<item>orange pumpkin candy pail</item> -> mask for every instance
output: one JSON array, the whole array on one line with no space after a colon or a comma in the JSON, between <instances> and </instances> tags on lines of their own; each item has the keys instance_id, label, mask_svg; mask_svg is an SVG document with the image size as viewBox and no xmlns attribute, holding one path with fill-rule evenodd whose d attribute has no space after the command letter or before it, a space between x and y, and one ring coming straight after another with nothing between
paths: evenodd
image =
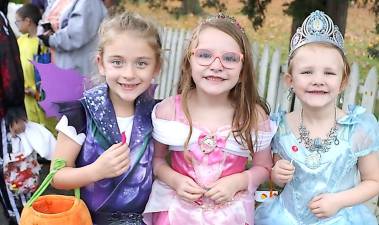
<instances>
[{"instance_id":1,"label":"orange pumpkin candy pail","mask_svg":"<svg viewBox=\"0 0 379 225\"><path fill-rule=\"evenodd\" d=\"M22 211L20 222L20 225L93 225L88 208L80 198L80 190L75 188L75 196L51 195L40 196L50 184L53 177L57 171L65 166L65 161L57 159L54 163L54 167L28 202Z\"/></svg>"}]
</instances>

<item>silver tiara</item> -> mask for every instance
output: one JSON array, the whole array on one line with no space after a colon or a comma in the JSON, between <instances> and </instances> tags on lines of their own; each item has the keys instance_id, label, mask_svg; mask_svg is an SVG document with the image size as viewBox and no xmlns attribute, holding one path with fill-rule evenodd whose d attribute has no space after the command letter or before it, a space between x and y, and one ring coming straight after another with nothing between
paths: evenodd
<instances>
[{"instance_id":1,"label":"silver tiara","mask_svg":"<svg viewBox=\"0 0 379 225\"><path fill-rule=\"evenodd\" d=\"M309 15L304 21L301 27L297 28L296 32L291 39L289 56L291 56L296 49L304 45L309 43L320 42L324 42L332 44L339 48L344 53L344 40L342 35L337 26L333 22L331 18L323 12L316 10Z\"/></svg>"}]
</instances>

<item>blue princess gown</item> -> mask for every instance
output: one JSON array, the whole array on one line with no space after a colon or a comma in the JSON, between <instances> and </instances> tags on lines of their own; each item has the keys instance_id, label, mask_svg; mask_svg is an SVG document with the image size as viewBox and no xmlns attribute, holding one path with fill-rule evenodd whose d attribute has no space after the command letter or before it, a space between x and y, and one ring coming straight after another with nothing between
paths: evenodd
<instances>
[{"instance_id":1,"label":"blue princess gown","mask_svg":"<svg viewBox=\"0 0 379 225\"><path fill-rule=\"evenodd\" d=\"M372 114L366 113L364 108L357 106L351 106L347 115L337 121L338 125L338 135L339 145L333 145L328 152L322 153L320 165L316 168L310 165L309 161L305 161L310 153L305 147L299 144L298 140L291 131L283 114L279 114L274 116L279 126L278 131L273 140L273 152L278 154L284 159L289 161L293 160L293 164L296 168L293 180L286 184L285 188L279 196L271 200L266 201L256 209L255 220L255 225L300 225L304 224L309 225L377 225L378 223L375 217L365 205L361 204L339 210L334 216L324 219L319 219L308 209L308 204L312 198L320 194L327 193L335 193L350 189L359 184L359 172L357 166L357 162L358 158L379 151L379 126L377 120ZM292 151L293 146L297 147L298 151Z\"/></svg>"}]
</instances>

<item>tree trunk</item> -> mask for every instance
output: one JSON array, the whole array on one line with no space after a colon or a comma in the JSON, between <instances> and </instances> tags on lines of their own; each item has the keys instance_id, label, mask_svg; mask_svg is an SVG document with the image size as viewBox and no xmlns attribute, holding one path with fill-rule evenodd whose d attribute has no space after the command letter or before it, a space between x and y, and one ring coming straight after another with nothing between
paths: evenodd
<instances>
[{"instance_id":1,"label":"tree trunk","mask_svg":"<svg viewBox=\"0 0 379 225\"><path fill-rule=\"evenodd\" d=\"M326 1L329 1L327 0L306 0L308 1L300 0L294 0L290 5L290 15L292 15L293 19L292 18L291 34L291 38L295 32L297 28L301 26L306 17L310 15L310 13L311 13L316 10L320 10L325 12L326 6Z\"/></svg>"},{"instance_id":2,"label":"tree trunk","mask_svg":"<svg viewBox=\"0 0 379 225\"><path fill-rule=\"evenodd\" d=\"M202 11L199 0L183 0L182 2L182 6L183 14L187 14L191 13L195 15L197 15L201 14Z\"/></svg>"},{"instance_id":3,"label":"tree trunk","mask_svg":"<svg viewBox=\"0 0 379 225\"><path fill-rule=\"evenodd\" d=\"M344 36L346 28L347 14L348 8L348 1L346 0L328 0L326 6L326 12L332 19L334 23L334 24L338 26L340 31L342 34Z\"/></svg>"}]
</instances>

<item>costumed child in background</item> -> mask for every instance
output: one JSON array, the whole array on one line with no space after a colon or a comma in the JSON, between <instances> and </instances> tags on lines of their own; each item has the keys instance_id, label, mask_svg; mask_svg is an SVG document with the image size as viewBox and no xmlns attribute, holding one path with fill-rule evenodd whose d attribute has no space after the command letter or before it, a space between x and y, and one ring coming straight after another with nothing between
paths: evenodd
<instances>
[{"instance_id":1,"label":"costumed child in background","mask_svg":"<svg viewBox=\"0 0 379 225\"><path fill-rule=\"evenodd\" d=\"M144 214L144 221L148 224L171 225L226 224L240 225L253 224L254 194L257 187L268 178L272 163L270 142L277 128L270 121L268 115L269 111L267 106L259 96L256 85L250 43L243 29L234 18L220 14L203 20L194 31L183 60L179 94L169 98L158 104L152 114L154 130L152 135L156 141L153 165L156 178L151 195ZM248 171L246 167L250 154L253 158L252 166ZM166 156L169 152L171 164L167 163Z\"/></svg>"},{"instance_id":2,"label":"costumed child in background","mask_svg":"<svg viewBox=\"0 0 379 225\"><path fill-rule=\"evenodd\" d=\"M25 4L16 11L16 24L19 30L23 34L18 39L18 43L20 51L20 57L23 69L25 90L25 97L24 101L28 120L45 125L49 130L55 134L56 132L54 128L57 122L55 118L46 118L44 111L41 108L38 103L41 98L41 91L38 84L36 84L36 76L33 64L31 62L37 56L49 50L41 44L37 36L37 29L38 23L41 18L41 13L38 7L32 4Z\"/></svg>"},{"instance_id":3,"label":"costumed child in background","mask_svg":"<svg viewBox=\"0 0 379 225\"><path fill-rule=\"evenodd\" d=\"M57 125L58 137L57 147L53 159L66 159L67 165L56 174L53 180L53 186L62 189L72 189L81 187L81 197L89 208L94 224L99 225L134 224L143 224L141 216L151 191L152 179L152 158L153 154L151 112L156 102L153 97L153 87L151 83L154 77L159 74L161 62L161 42L157 28L149 21L135 14L125 13L106 19L102 24L99 31L99 51L97 57L99 71L105 82L85 92L83 98L75 104L70 105Z\"/></svg>"},{"instance_id":4,"label":"costumed child in background","mask_svg":"<svg viewBox=\"0 0 379 225\"><path fill-rule=\"evenodd\" d=\"M0 203L3 209L2 212L5 218L7 218L9 225L17 224L16 213L10 202L13 198L13 194L8 195L9 190L8 190L4 179L3 168L3 148L7 148L7 137L5 121L5 117L8 112L16 108L24 110L24 81L22 68L19 55L19 49L17 44L17 40L14 34L7 18L6 18L8 6L8 0L1 0L0 4L0 73L2 82L0 82L0 138L1 138L0 145Z\"/></svg>"},{"instance_id":5,"label":"costumed child in background","mask_svg":"<svg viewBox=\"0 0 379 225\"><path fill-rule=\"evenodd\" d=\"M278 131L273 140L273 148L275 164L271 176L273 181L279 185L284 186L284 190L277 198L264 202L256 211L255 225L296 225L300 224L319 225L354 225L358 224L373 225L378 225L376 218L363 203L379 194L379 126L375 117L360 106L350 106L347 113L336 107L337 98L347 85L350 70L343 48L343 37L329 16L320 11L316 11L307 17L300 28L298 28L291 41L288 72L285 76L285 80L301 103L301 108L286 115L282 113L276 117L279 124Z\"/></svg>"},{"instance_id":6,"label":"costumed child in background","mask_svg":"<svg viewBox=\"0 0 379 225\"><path fill-rule=\"evenodd\" d=\"M90 76L94 75L96 67L93 57L94 50L97 46L98 38L97 32L102 21L107 15L107 11L102 0L49 0L48 4L38 28L38 36L45 45L50 47L52 55L52 62L58 67L62 69L73 69L83 75Z\"/></svg>"},{"instance_id":7,"label":"costumed child in background","mask_svg":"<svg viewBox=\"0 0 379 225\"><path fill-rule=\"evenodd\" d=\"M5 118L7 128L3 127L2 132L7 133L6 142L2 151L3 159L3 165L4 179L6 184L11 205L15 214L15 218L19 221L20 213L23 207L39 185L39 174L41 167L37 160L37 153L42 157L50 161L56 142L54 136L42 125L27 120L25 112L22 108L14 108L16 109L9 110Z\"/></svg>"}]
</instances>

